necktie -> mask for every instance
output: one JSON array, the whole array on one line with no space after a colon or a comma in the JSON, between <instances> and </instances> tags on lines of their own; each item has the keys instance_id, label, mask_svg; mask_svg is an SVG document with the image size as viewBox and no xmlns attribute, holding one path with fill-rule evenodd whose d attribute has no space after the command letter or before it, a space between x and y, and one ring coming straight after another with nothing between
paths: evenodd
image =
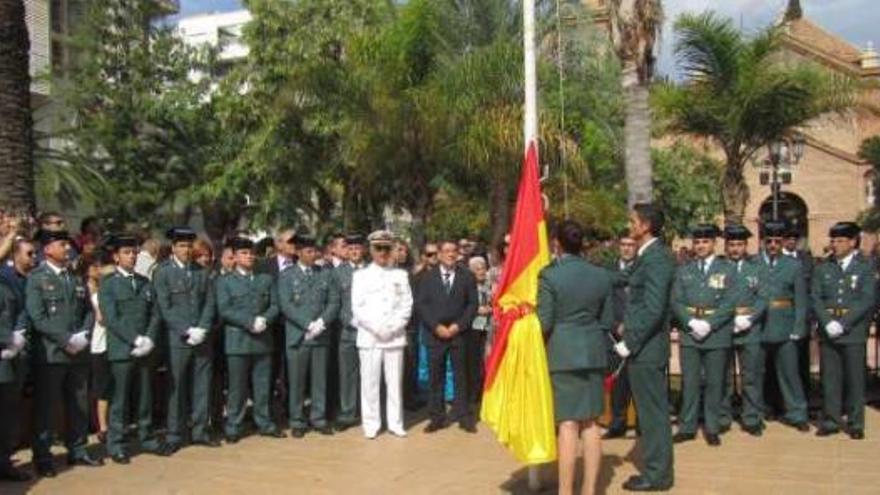
<instances>
[{"instance_id":1,"label":"necktie","mask_svg":"<svg viewBox=\"0 0 880 495\"><path fill-rule=\"evenodd\" d=\"M737 262L737 273L741 273L742 265L742 260L741 260Z\"/></svg>"},{"instance_id":2,"label":"necktie","mask_svg":"<svg viewBox=\"0 0 880 495\"><path fill-rule=\"evenodd\" d=\"M706 272L706 261L704 260L700 260L699 263L699 267L701 274L705 274Z\"/></svg>"},{"instance_id":3,"label":"necktie","mask_svg":"<svg viewBox=\"0 0 880 495\"><path fill-rule=\"evenodd\" d=\"M137 291L137 287L135 277L131 275L126 276L129 280L133 291L135 292Z\"/></svg>"},{"instance_id":4,"label":"necktie","mask_svg":"<svg viewBox=\"0 0 880 495\"><path fill-rule=\"evenodd\" d=\"M443 275L444 281L443 279L444 287L445 291L447 295L451 293L452 285L451 281L451 277L452 273L450 272L445 272Z\"/></svg>"}]
</instances>

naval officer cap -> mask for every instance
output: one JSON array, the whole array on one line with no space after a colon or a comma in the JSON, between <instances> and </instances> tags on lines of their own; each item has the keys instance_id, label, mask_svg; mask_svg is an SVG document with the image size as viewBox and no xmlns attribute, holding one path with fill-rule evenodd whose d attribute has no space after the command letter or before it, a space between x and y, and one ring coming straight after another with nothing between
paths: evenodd
<instances>
[{"instance_id":1,"label":"naval officer cap","mask_svg":"<svg viewBox=\"0 0 880 495\"><path fill-rule=\"evenodd\" d=\"M297 248L316 247L317 243L315 238L304 233L296 233L288 242L296 245Z\"/></svg>"},{"instance_id":2,"label":"naval officer cap","mask_svg":"<svg viewBox=\"0 0 880 495\"><path fill-rule=\"evenodd\" d=\"M66 241L71 242L72 240L69 234L66 230L55 231L43 230L39 230L34 237L34 240L41 245L44 246L56 241Z\"/></svg>"},{"instance_id":3,"label":"naval officer cap","mask_svg":"<svg viewBox=\"0 0 880 495\"><path fill-rule=\"evenodd\" d=\"M782 237L786 236L790 229L786 222L780 221L766 221L762 226L762 237Z\"/></svg>"},{"instance_id":4,"label":"naval officer cap","mask_svg":"<svg viewBox=\"0 0 880 495\"><path fill-rule=\"evenodd\" d=\"M368 237L368 241L371 246L389 246L393 245L395 237L393 233L387 230L378 230L371 233Z\"/></svg>"},{"instance_id":5,"label":"naval officer cap","mask_svg":"<svg viewBox=\"0 0 880 495\"><path fill-rule=\"evenodd\" d=\"M747 240L752 237L752 232L746 227L742 225L738 224L731 224L724 227L724 238L727 240Z\"/></svg>"},{"instance_id":6,"label":"naval officer cap","mask_svg":"<svg viewBox=\"0 0 880 495\"><path fill-rule=\"evenodd\" d=\"M192 241L196 239L196 232L189 227L185 226L179 226L177 227L172 227L166 232L166 236L170 241L175 242Z\"/></svg>"},{"instance_id":7,"label":"naval officer cap","mask_svg":"<svg viewBox=\"0 0 880 495\"><path fill-rule=\"evenodd\" d=\"M228 245L233 251L246 250L253 250L255 245L253 241L245 237L234 237L228 241Z\"/></svg>"},{"instance_id":8,"label":"naval officer cap","mask_svg":"<svg viewBox=\"0 0 880 495\"><path fill-rule=\"evenodd\" d=\"M138 239L134 236L127 234L113 234L104 243L104 248L111 252L115 252L124 247L128 247L137 248L139 245Z\"/></svg>"},{"instance_id":9,"label":"naval officer cap","mask_svg":"<svg viewBox=\"0 0 880 495\"><path fill-rule=\"evenodd\" d=\"M357 245L365 245L366 241L365 237L361 234L350 234L345 237L346 244Z\"/></svg>"},{"instance_id":10,"label":"naval officer cap","mask_svg":"<svg viewBox=\"0 0 880 495\"><path fill-rule=\"evenodd\" d=\"M833 238L838 237L853 239L859 236L861 229L858 224L851 222L838 222L829 229L829 237Z\"/></svg>"},{"instance_id":11,"label":"naval officer cap","mask_svg":"<svg viewBox=\"0 0 880 495\"><path fill-rule=\"evenodd\" d=\"M691 229L691 239L713 239L717 238L720 234L720 229L714 224L705 223L703 224L699 224L695 226Z\"/></svg>"}]
</instances>

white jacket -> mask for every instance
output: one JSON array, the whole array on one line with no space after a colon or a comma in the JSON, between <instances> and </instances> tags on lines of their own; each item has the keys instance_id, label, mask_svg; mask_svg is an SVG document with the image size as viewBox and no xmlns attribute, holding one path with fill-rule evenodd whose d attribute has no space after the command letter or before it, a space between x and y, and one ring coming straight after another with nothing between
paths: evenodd
<instances>
[{"instance_id":1,"label":"white jacket","mask_svg":"<svg viewBox=\"0 0 880 495\"><path fill-rule=\"evenodd\" d=\"M384 268L372 263L365 268L354 272L351 291L352 305L352 325L358 329L356 342L357 348L397 348L406 346L406 327L412 313L413 299L407 273L403 270L395 268Z\"/></svg>"}]
</instances>

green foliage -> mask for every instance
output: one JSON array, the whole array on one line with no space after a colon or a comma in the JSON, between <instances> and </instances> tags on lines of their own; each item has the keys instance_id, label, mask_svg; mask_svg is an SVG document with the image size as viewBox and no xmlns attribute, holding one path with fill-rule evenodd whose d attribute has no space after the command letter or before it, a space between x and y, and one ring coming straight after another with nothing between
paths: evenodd
<instances>
[{"instance_id":1,"label":"green foliage","mask_svg":"<svg viewBox=\"0 0 880 495\"><path fill-rule=\"evenodd\" d=\"M696 222L714 222L722 210L721 196L718 187L723 168L722 164L689 146L677 142L671 148L653 151L654 173L654 184L656 195L656 201L662 208L666 216L667 226L666 230L669 235L683 237Z\"/></svg>"}]
</instances>

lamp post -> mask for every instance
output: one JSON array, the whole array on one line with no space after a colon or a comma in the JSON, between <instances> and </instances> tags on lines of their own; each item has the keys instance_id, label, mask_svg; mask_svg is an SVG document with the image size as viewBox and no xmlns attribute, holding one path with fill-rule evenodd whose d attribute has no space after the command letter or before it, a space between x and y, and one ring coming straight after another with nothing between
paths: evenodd
<instances>
[{"instance_id":1,"label":"lamp post","mask_svg":"<svg viewBox=\"0 0 880 495\"><path fill-rule=\"evenodd\" d=\"M782 184L790 184L792 180L792 168L799 163L804 154L805 138L801 133L796 133L792 136L774 140L767 144L768 156L763 165L763 169L760 174L760 185L770 185L772 197L772 220L777 221L779 217L780 192Z\"/></svg>"}]
</instances>

